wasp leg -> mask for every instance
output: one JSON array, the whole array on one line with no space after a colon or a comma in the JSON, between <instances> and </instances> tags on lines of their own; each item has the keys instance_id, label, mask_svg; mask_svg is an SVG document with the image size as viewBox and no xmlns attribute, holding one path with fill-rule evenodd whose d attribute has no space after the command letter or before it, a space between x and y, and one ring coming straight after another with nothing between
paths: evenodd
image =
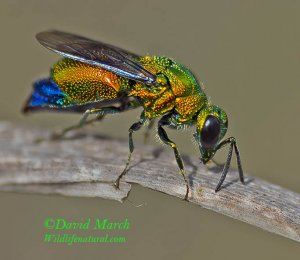
<instances>
[{"instance_id":1,"label":"wasp leg","mask_svg":"<svg viewBox=\"0 0 300 260\"><path fill-rule=\"evenodd\" d=\"M127 100L120 103L122 104L118 107L113 106L109 107L90 109L86 110L82 116L78 124L68 127L64 129L59 133L55 133L51 136L51 140L56 140L61 138L68 132L77 129L81 128L94 122L103 120L104 116L107 114L117 113L138 107L140 105L135 101L127 101ZM87 120L88 116L96 113L96 117L90 120Z\"/></svg>"},{"instance_id":2,"label":"wasp leg","mask_svg":"<svg viewBox=\"0 0 300 260\"><path fill-rule=\"evenodd\" d=\"M155 119L154 119L150 120L150 121L145 132L144 137L144 143L145 145L148 141L151 129L153 128L155 121Z\"/></svg>"},{"instance_id":3,"label":"wasp leg","mask_svg":"<svg viewBox=\"0 0 300 260\"><path fill-rule=\"evenodd\" d=\"M73 125L62 130L58 133L53 133L50 138L52 140L56 140L61 138L67 133L73 130L78 129L93 123L93 122L98 121L102 121L105 115L100 113L94 118L90 120L87 120L88 116L94 113L86 114L88 112L86 111L83 115L78 124L74 125Z\"/></svg>"},{"instance_id":4,"label":"wasp leg","mask_svg":"<svg viewBox=\"0 0 300 260\"><path fill-rule=\"evenodd\" d=\"M162 126L168 126L168 124L164 117L158 122L158 133L159 137L162 141L173 149L178 167L179 167L181 175L182 175L186 185L186 193L184 199L184 200L188 201L189 190L189 186L185 175L185 171L183 161L181 156L179 152L175 143L169 139L166 132L163 128Z\"/></svg>"},{"instance_id":5,"label":"wasp leg","mask_svg":"<svg viewBox=\"0 0 300 260\"><path fill-rule=\"evenodd\" d=\"M129 129L128 131L129 133L129 153L127 161L124 169L120 175L118 177L114 184L116 188L119 188L120 181L123 176L127 173L129 164L131 159L132 152L134 151L133 136L132 138L133 132L134 132L139 130L142 126L146 120L146 118L144 114L144 112L143 111L140 117L140 120L132 125Z\"/></svg>"},{"instance_id":6,"label":"wasp leg","mask_svg":"<svg viewBox=\"0 0 300 260\"><path fill-rule=\"evenodd\" d=\"M237 160L237 163L240 181L244 184L245 184L244 179L243 171L240 156L239 151L236 143L236 139L233 137L229 137L229 138L225 140L218 145L217 150L221 149L223 147L228 144L230 144L229 150L226 162L223 169L221 177L217 186L215 189L215 192L218 192L220 190L223 183L227 175L231 160L233 148L235 151L236 156Z\"/></svg>"},{"instance_id":7,"label":"wasp leg","mask_svg":"<svg viewBox=\"0 0 300 260\"><path fill-rule=\"evenodd\" d=\"M68 132L77 129L81 128L96 121L100 121L104 118L105 114L115 113L119 113L120 111L121 110L117 107L107 107L105 108L101 108L89 109L84 112L79 122L75 125L68 127L64 129L59 133L56 133L52 134L51 139L52 140L56 140L61 138ZM87 120L90 115L94 115L92 114L96 114L96 118L90 119L92 120Z\"/></svg>"}]
</instances>

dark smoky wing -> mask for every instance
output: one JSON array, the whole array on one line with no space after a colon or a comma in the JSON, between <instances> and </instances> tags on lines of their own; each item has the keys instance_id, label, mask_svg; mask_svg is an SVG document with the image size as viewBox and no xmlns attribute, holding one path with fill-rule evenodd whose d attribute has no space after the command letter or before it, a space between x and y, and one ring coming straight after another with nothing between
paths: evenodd
<instances>
[{"instance_id":1,"label":"dark smoky wing","mask_svg":"<svg viewBox=\"0 0 300 260\"><path fill-rule=\"evenodd\" d=\"M47 31L36 34L36 38L41 44L47 48L63 56L89 64L99 66L118 75L150 85L156 85L156 76L147 71L138 61L139 56L132 53L111 45L96 41L80 36L68 33L57 31Z\"/></svg>"}]
</instances>

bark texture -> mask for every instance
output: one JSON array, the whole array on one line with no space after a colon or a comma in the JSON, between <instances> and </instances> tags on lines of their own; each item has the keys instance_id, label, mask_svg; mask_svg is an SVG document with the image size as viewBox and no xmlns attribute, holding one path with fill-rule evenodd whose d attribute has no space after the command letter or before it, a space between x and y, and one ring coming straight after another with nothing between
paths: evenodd
<instances>
[{"instance_id":1,"label":"bark texture","mask_svg":"<svg viewBox=\"0 0 300 260\"><path fill-rule=\"evenodd\" d=\"M38 138L45 138L49 137L49 132L43 129L33 128L2 122L0 126L0 190L51 194L53 193L71 196L99 197L121 201L127 197L131 187L130 183L135 183L176 197L183 198L185 193L185 186L182 177L179 173L173 154L170 149L145 145L136 145L129 171L122 181L119 191L114 188L113 183L124 167L128 154L128 142L95 135L91 136L78 135L57 141L34 142ZM213 163L203 166L197 158L184 156L184 161L191 190L189 201L200 206L248 223L269 231L300 242L300 195L278 186L259 179L246 175L246 186L239 182L237 170L230 170L222 189L217 193L213 192L220 177L221 167Z\"/></svg>"}]
</instances>

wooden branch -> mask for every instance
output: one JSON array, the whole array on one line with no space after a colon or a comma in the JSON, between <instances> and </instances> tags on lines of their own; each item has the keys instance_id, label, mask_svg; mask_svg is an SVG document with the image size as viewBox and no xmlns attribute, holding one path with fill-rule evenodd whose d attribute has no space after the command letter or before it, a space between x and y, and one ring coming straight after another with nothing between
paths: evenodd
<instances>
[{"instance_id":1,"label":"wooden branch","mask_svg":"<svg viewBox=\"0 0 300 260\"><path fill-rule=\"evenodd\" d=\"M0 123L0 190L42 193L56 193L71 196L86 196L107 198L121 201L127 197L130 189L130 183L137 183L143 186L175 196L183 198L185 193L185 186L176 164L171 150L145 145L137 145L132 160L130 170L123 180L120 190L115 190L112 184L123 169L128 153L128 146L127 142L100 136L75 136L56 141L34 142L38 138L47 138L49 132L39 129L20 126L9 123ZM202 165L198 158L183 156L191 188L190 202L248 223L300 242L300 195L259 179L247 176L245 186L238 181L238 173L232 169L229 173L222 190L217 193L213 192L220 177L221 168L213 163L206 166Z\"/></svg>"}]
</instances>

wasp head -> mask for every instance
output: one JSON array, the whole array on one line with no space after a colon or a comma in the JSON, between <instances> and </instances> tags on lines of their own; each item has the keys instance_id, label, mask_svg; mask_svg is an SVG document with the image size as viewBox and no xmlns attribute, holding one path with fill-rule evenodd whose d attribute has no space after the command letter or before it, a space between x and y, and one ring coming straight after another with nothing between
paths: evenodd
<instances>
[{"instance_id":1,"label":"wasp head","mask_svg":"<svg viewBox=\"0 0 300 260\"><path fill-rule=\"evenodd\" d=\"M197 125L196 132L194 136L198 144L201 155L202 162L205 164L211 159L212 159L218 148L220 142L226 133L228 124L227 116L224 110L218 107L213 105L209 105L201 110L198 115L197 120Z\"/></svg>"}]
</instances>

